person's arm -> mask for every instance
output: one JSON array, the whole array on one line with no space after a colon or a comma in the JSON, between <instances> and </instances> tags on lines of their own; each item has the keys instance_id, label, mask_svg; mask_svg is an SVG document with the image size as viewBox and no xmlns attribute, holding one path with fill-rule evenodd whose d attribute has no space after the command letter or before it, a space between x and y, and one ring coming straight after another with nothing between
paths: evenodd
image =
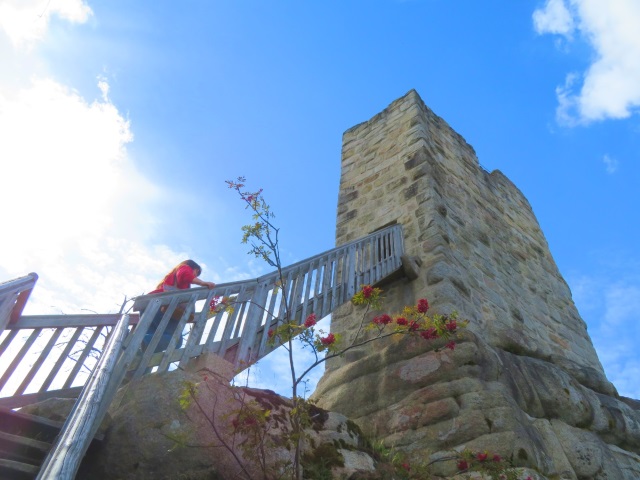
<instances>
[{"instance_id":1,"label":"person's arm","mask_svg":"<svg viewBox=\"0 0 640 480\"><path fill-rule=\"evenodd\" d=\"M206 288L212 289L215 287L215 283L201 280L197 277L194 277L191 283L194 284L201 286L208 287Z\"/></svg>"}]
</instances>

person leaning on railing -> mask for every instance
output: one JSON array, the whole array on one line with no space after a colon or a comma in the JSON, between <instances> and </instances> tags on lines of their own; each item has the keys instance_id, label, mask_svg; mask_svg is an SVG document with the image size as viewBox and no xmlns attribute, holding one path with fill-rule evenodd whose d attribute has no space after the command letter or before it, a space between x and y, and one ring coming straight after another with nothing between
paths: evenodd
<instances>
[{"instance_id":1,"label":"person leaning on railing","mask_svg":"<svg viewBox=\"0 0 640 480\"><path fill-rule=\"evenodd\" d=\"M151 294L187 289L194 285L205 287L213 289L216 283L204 281L198 278L202 272L202 268L194 260L185 260L172 269L157 286L155 290L148 293ZM155 352L163 351L167 348L175 330L178 326L181 317L184 312L185 304L180 304L176 308L158 344L155 349ZM166 307L161 307L152 322L150 327L145 336L143 343L145 348L150 342L166 310ZM178 336L176 348L182 347L182 336Z\"/></svg>"}]
</instances>

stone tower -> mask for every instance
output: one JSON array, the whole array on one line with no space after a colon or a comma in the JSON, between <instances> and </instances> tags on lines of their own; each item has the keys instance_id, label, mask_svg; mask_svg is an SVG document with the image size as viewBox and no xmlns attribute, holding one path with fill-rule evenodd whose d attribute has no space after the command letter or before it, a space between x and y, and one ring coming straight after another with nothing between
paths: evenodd
<instances>
[{"instance_id":1,"label":"stone tower","mask_svg":"<svg viewBox=\"0 0 640 480\"><path fill-rule=\"evenodd\" d=\"M436 312L447 313L454 309L471 322L454 352L438 349L441 345L407 337L368 345L329 362L314 395L321 407L346 414L371 435L418 458L436 458L453 449L491 450L521 466L534 467L547 478L585 479L589 478L640 479L640 415L638 402L620 397L605 375L583 322L573 302L570 290L560 274L529 203L519 190L500 171L486 172L479 164L473 148L443 120L431 111L413 90L371 119L344 132L336 238L337 246L394 223L403 225L406 252L420 265L418 279L402 278L384 286L386 312L396 312L425 296ZM332 330L350 338L363 314L347 304L332 314Z\"/></svg>"}]
</instances>

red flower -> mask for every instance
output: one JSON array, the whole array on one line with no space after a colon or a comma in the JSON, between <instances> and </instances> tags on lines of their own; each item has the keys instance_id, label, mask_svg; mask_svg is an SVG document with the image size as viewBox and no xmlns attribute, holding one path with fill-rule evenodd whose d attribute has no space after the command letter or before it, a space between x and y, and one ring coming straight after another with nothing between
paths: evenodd
<instances>
[{"instance_id":1,"label":"red flower","mask_svg":"<svg viewBox=\"0 0 640 480\"><path fill-rule=\"evenodd\" d=\"M401 326L404 326L408 324L408 322L406 318L404 317L399 317L397 318L396 319L396 323Z\"/></svg>"},{"instance_id":2,"label":"red flower","mask_svg":"<svg viewBox=\"0 0 640 480\"><path fill-rule=\"evenodd\" d=\"M402 464L402 468L407 471L410 471L410 467L409 463L406 463L406 462Z\"/></svg>"},{"instance_id":3,"label":"red flower","mask_svg":"<svg viewBox=\"0 0 640 480\"><path fill-rule=\"evenodd\" d=\"M457 328L457 322L454 320L451 321L445 324L446 329L451 332L455 331Z\"/></svg>"},{"instance_id":4,"label":"red flower","mask_svg":"<svg viewBox=\"0 0 640 480\"><path fill-rule=\"evenodd\" d=\"M420 334L424 339L429 340L437 338L438 336L436 329L434 327L430 327L430 328L424 331Z\"/></svg>"},{"instance_id":5,"label":"red flower","mask_svg":"<svg viewBox=\"0 0 640 480\"><path fill-rule=\"evenodd\" d=\"M214 296L211 301L210 304L210 310L215 310L215 309L221 301L223 299L219 296Z\"/></svg>"},{"instance_id":6,"label":"red flower","mask_svg":"<svg viewBox=\"0 0 640 480\"><path fill-rule=\"evenodd\" d=\"M275 332L274 331L273 329L269 329L268 332L268 337L271 338L273 337Z\"/></svg>"},{"instance_id":7,"label":"red flower","mask_svg":"<svg viewBox=\"0 0 640 480\"><path fill-rule=\"evenodd\" d=\"M467 461L465 460L460 460L457 464L457 468L461 471L467 470L469 467L469 465Z\"/></svg>"},{"instance_id":8,"label":"red flower","mask_svg":"<svg viewBox=\"0 0 640 480\"><path fill-rule=\"evenodd\" d=\"M450 341L444 346L447 348L451 350L454 350L456 345L455 341Z\"/></svg>"},{"instance_id":9,"label":"red flower","mask_svg":"<svg viewBox=\"0 0 640 480\"><path fill-rule=\"evenodd\" d=\"M483 462L487 459L488 455L487 453L477 453L476 456L477 460L481 462Z\"/></svg>"},{"instance_id":10,"label":"red flower","mask_svg":"<svg viewBox=\"0 0 640 480\"><path fill-rule=\"evenodd\" d=\"M326 337L321 337L320 340L323 345L327 345L328 346L334 343L335 341L335 336L333 333L329 333Z\"/></svg>"},{"instance_id":11,"label":"red flower","mask_svg":"<svg viewBox=\"0 0 640 480\"><path fill-rule=\"evenodd\" d=\"M412 320L409 324L409 329L410 331L414 331L418 330L419 326L420 326L418 322L414 320Z\"/></svg>"},{"instance_id":12,"label":"red flower","mask_svg":"<svg viewBox=\"0 0 640 480\"><path fill-rule=\"evenodd\" d=\"M370 298L373 292L373 287L370 286L370 285L366 285L362 287L362 293L364 298L366 299Z\"/></svg>"},{"instance_id":13,"label":"red flower","mask_svg":"<svg viewBox=\"0 0 640 480\"><path fill-rule=\"evenodd\" d=\"M391 323L392 319L388 314L382 314L382 315L374 317L373 322L374 324L381 325L386 325L390 323Z\"/></svg>"},{"instance_id":14,"label":"red flower","mask_svg":"<svg viewBox=\"0 0 640 480\"><path fill-rule=\"evenodd\" d=\"M417 304L417 308L418 312L422 313L426 313L428 311L429 307L429 305L427 299L419 299Z\"/></svg>"},{"instance_id":15,"label":"red flower","mask_svg":"<svg viewBox=\"0 0 640 480\"><path fill-rule=\"evenodd\" d=\"M306 318L304 325L307 328L314 327L312 326L316 325L316 315L313 313Z\"/></svg>"},{"instance_id":16,"label":"red flower","mask_svg":"<svg viewBox=\"0 0 640 480\"><path fill-rule=\"evenodd\" d=\"M501 456L497 454L494 454L492 460L495 462L501 462L502 460Z\"/></svg>"}]
</instances>

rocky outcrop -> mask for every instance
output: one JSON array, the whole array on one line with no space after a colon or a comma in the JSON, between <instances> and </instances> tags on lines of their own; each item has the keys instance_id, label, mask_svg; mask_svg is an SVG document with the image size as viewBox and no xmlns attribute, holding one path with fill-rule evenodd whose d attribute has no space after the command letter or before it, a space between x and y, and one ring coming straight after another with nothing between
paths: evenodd
<instances>
[{"instance_id":1,"label":"rocky outcrop","mask_svg":"<svg viewBox=\"0 0 640 480\"><path fill-rule=\"evenodd\" d=\"M343 413L357 422L366 433L404 450L415 458L437 458L449 449L495 450L516 465L533 468L546 478L587 479L640 479L640 414L636 400L621 399L606 377L568 287L557 268L529 203L518 189L499 171L487 172L479 164L471 145L426 107L414 90L371 119L345 132L343 140L342 167L336 236L337 246L393 223L403 224L406 254L419 266L419 274L384 285L387 311L392 314L426 296L436 312L447 313L456 310L471 323L454 353L407 337L369 345L330 361L314 395L320 407ZM332 315L332 331L351 339L362 314L348 304ZM448 467L439 473L454 474Z\"/></svg>"},{"instance_id":2,"label":"rocky outcrop","mask_svg":"<svg viewBox=\"0 0 640 480\"><path fill-rule=\"evenodd\" d=\"M270 391L230 387L229 380L233 374L231 365L211 353L200 358L185 371L177 370L156 375L149 375L122 388L112 406L108 420L103 426L105 437L101 449L88 453L76 478L90 480L110 479L129 480L207 480L241 478L263 478L264 469L286 468L292 457L292 450L282 441L291 405L291 401ZM304 452L306 468L325 469L337 478L347 477L356 472L374 472L374 460L362 449L363 443L358 428L343 415L316 409L312 413L312 426L308 429ZM253 403L262 410L269 412L269 427L263 440L265 457L261 458L259 448L246 450L242 447L248 436L234 433L233 423L240 405ZM190 398L189 389L195 393L195 399ZM224 448L223 441L232 449ZM277 474L267 478L280 478Z\"/></svg>"}]
</instances>

